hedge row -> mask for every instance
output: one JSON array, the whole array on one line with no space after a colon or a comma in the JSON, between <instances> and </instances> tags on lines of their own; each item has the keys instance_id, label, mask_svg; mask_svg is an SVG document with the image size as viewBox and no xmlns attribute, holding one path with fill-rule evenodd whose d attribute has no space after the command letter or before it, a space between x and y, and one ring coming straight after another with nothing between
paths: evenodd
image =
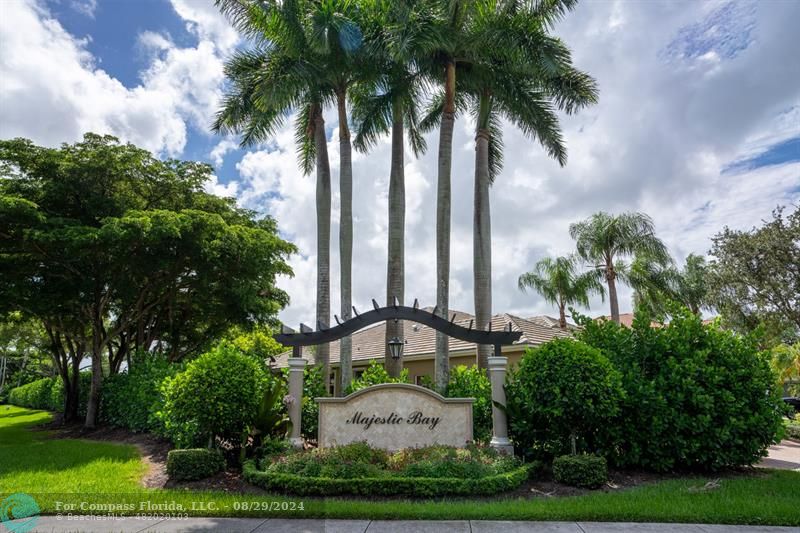
<instances>
[{"instance_id":1,"label":"hedge row","mask_svg":"<svg viewBox=\"0 0 800 533\"><path fill-rule=\"evenodd\" d=\"M243 467L245 481L265 489L307 496L315 495L324 496L347 494L371 496L380 495L394 496L398 495L428 497L462 495L490 495L515 489L528 479L531 472L542 467L539 462L529 463L506 473L475 479L443 478L419 478L397 477L338 479L300 476L291 474L273 473L258 470L254 461L246 461Z\"/></svg>"},{"instance_id":2,"label":"hedge row","mask_svg":"<svg viewBox=\"0 0 800 533\"><path fill-rule=\"evenodd\" d=\"M22 407L52 411L63 412L65 400L63 383L60 377L44 378L10 390L8 400L10 404ZM85 416L91 382L91 372L81 372L79 378L80 382L79 411L79 416Z\"/></svg>"}]
</instances>

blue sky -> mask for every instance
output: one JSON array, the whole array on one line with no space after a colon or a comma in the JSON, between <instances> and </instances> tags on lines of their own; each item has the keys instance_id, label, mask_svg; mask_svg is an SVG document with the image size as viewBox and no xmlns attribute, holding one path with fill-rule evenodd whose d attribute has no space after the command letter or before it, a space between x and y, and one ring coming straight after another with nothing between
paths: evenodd
<instances>
[{"instance_id":1,"label":"blue sky","mask_svg":"<svg viewBox=\"0 0 800 533\"><path fill-rule=\"evenodd\" d=\"M800 204L800 63L793 57L800 44L794 21L800 20L800 1L584 1L555 30L572 48L576 64L597 78L601 96L598 105L561 121L569 151L568 166L560 169L537 145L506 124L505 168L492 189L494 311L524 315L554 313L540 298L518 292L515 279L543 256L568 253L574 248L567 227L596 211L642 210L653 216L659 233L679 262L689 253L706 253L712 236L726 225L744 230L760 223L776 205ZM222 64L235 48L247 46L208 0L3 0L0 11L0 138L24 136L46 146L75 141L86 131L111 133L163 156L206 161L217 167L209 191L236 197L241 204L276 217L282 232L296 242L302 252L291 260L296 276L281 282L293 299L282 317L286 322L313 321L315 270L314 182L297 171L290 120L270 143L241 150L237 139L214 136L207 130L225 87ZM354 302L362 308L385 293L386 223L389 151L387 138L369 154L355 155L355 233ZM434 215L436 163L436 133L428 139L431 150L419 159L407 158L406 295L426 305L434 301ZM472 311L471 182L473 170L473 126L467 117L460 117L455 132L451 301L456 309ZM334 192L338 186L338 126L335 113L326 113ZM333 312L337 312L338 196L334 194L332 241ZM605 303L592 302L592 314L606 312ZM621 294L623 310L630 308L629 293Z\"/></svg>"}]
</instances>

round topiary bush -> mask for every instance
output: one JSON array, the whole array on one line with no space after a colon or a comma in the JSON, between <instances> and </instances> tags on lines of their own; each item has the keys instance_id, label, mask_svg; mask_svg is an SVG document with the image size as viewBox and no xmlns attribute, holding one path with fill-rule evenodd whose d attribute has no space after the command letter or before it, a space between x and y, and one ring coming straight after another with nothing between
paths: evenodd
<instances>
[{"instance_id":1,"label":"round topiary bush","mask_svg":"<svg viewBox=\"0 0 800 533\"><path fill-rule=\"evenodd\" d=\"M223 343L188 364L185 371L165 380L162 389L164 396L164 407L159 413L168 434L179 447L208 444L216 437L236 443L240 442L245 428L251 424L260 404L267 379L265 372L256 361L242 353L230 344Z\"/></svg>"},{"instance_id":2,"label":"round topiary bush","mask_svg":"<svg viewBox=\"0 0 800 533\"><path fill-rule=\"evenodd\" d=\"M587 454L579 455L566 455L558 457L553 461L553 475L555 480L562 483L578 487L591 488L596 488L605 483L608 478L608 472L606 459L597 455Z\"/></svg>"},{"instance_id":3,"label":"round topiary bush","mask_svg":"<svg viewBox=\"0 0 800 533\"><path fill-rule=\"evenodd\" d=\"M534 457L547 458L568 453L574 438L577 449L583 451L601 451L606 444L602 430L618 413L623 394L620 375L600 351L581 342L570 339L558 339L526 352L516 369L510 373L506 386L510 435L519 450Z\"/></svg>"}]
</instances>

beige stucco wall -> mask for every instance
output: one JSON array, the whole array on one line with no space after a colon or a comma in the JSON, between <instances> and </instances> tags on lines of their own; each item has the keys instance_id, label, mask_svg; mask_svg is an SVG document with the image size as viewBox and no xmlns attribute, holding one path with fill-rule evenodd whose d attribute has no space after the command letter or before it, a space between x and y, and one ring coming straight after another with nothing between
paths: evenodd
<instances>
[{"instance_id":1,"label":"beige stucco wall","mask_svg":"<svg viewBox=\"0 0 800 533\"><path fill-rule=\"evenodd\" d=\"M404 368L409 369L409 382L413 384L417 384L417 377L427 376L432 379L434 374L434 364L433 355L422 358L416 357L404 359ZM508 357L508 366L510 368L516 365L524 353L526 346L509 346L503 348L503 356ZM450 361L451 368L462 365L465 366L471 366L476 364L476 354L457 353L459 354L451 354ZM335 376L336 394L339 395L339 374L338 363L333 363L332 370ZM353 366L354 372L365 369L369 366L369 361L356 361ZM381 357L378 361L383 361Z\"/></svg>"}]
</instances>

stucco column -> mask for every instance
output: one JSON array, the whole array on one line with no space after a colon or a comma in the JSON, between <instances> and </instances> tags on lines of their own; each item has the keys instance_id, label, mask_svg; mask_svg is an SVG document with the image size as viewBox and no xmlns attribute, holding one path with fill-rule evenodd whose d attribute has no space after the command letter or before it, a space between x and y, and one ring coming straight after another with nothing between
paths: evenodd
<instances>
[{"instance_id":1,"label":"stucco column","mask_svg":"<svg viewBox=\"0 0 800 533\"><path fill-rule=\"evenodd\" d=\"M490 446L503 453L513 454L513 446L508 438L507 419L505 411L497 407L497 404L504 406L506 405L506 397L504 388L507 365L507 357L499 356L493 356L488 358L488 363L489 375L492 391L492 398L493 402L492 409L493 431Z\"/></svg>"},{"instance_id":2,"label":"stucco column","mask_svg":"<svg viewBox=\"0 0 800 533\"><path fill-rule=\"evenodd\" d=\"M307 361L301 357L292 357L288 359L289 371L289 394L294 400L289 404L288 409L292 427L289 440L292 446L296 448L303 448L303 441L301 435L301 412L303 392L303 385L304 371L307 364Z\"/></svg>"}]
</instances>

